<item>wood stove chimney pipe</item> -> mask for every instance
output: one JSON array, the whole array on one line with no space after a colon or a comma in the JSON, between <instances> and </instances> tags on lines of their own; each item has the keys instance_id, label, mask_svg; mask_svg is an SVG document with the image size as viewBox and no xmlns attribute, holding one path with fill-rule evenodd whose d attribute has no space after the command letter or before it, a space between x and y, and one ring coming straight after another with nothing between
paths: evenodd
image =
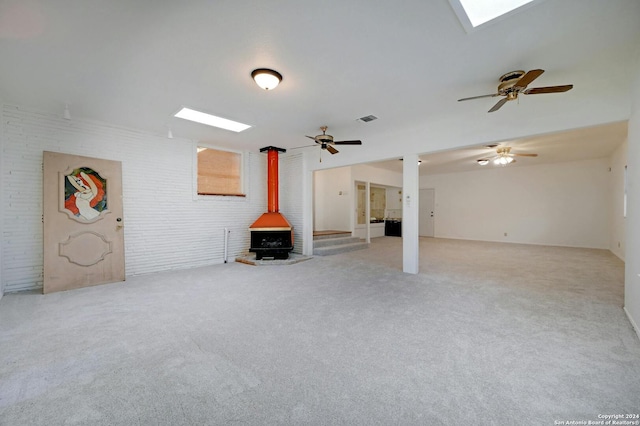
<instances>
[{"instance_id":1,"label":"wood stove chimney pipe","mask_svg":"<svg viewBox=\"0 0 640 426\"><path fill-rule=\"evenodd\" d=\"M285 149L270 146L259 149L261 153L267 151L268 181L268 200L268 213L279 212L279 182L278 159L278 152L286 152Z\"/></svg>"}]
</instances>

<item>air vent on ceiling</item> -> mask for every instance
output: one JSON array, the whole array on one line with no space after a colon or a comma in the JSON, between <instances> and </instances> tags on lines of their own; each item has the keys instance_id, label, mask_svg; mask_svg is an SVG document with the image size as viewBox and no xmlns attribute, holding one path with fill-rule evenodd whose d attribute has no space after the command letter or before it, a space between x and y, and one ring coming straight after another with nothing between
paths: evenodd
<instances>
[{"instance_id":1,"label":"air vent on ceiling","mask_svg":"<svg viewBox=\"0 0 640 426\"><path fill-rule=\"evenodd\" d=\"M369 116L362 117L357 119L357 121L361 121L367 123L377 119L377 117L373 115L367 115Z\"/></svg>"}]
</instances>

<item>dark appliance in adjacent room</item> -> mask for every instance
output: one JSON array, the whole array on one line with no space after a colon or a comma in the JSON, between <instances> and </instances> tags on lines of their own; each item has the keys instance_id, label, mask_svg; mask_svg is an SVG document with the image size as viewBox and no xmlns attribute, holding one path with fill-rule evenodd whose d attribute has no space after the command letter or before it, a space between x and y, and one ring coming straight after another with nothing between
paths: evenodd
<instances>
[{"instance_id":1,"label":"dark appliance in adjacent room","mask_svg":"<svg viewBox=\"0 0 640 426\"><path fill-rule=\"evenodd\" d=\"M385 236L394 236L401 237L402 235L402 222L401 220L393 219L386 219L385 222Z\"/></svg>"},{"instance_id":2,"label":"dark appliance in adjacent room","mask_svg":"<svg viewBox=\"0 0 640 426\"><path fill-rule=\"evenodd\" d=\"M260 149L260 152L267 152L268 170L268 211L260 216L249 228L251 235L250 252L255 252L257 261L264 258L277 259L288 259L289 252L293 250L294 240L293 228L283 214L279 213L278 184L278 152L286 152L285 149L270 146Z\"/></svg>"}]
</instances>

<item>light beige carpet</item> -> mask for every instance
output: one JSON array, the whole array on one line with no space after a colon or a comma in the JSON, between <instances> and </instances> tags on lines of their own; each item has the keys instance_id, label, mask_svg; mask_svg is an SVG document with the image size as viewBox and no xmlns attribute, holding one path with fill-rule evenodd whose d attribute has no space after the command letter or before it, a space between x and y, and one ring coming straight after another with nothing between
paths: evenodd
<instances>
[{"instance_id":1,"label":"light beige carpet","mask_svg":"<svg viewBox=\"0 0 640 426\"><path fill-rule=\"evenodd\" d=\"M421 239L421 272L417 275L402 274L401 238L375 238L370 249L314 259L288 266L258 267L236 263L129 278L126 282L44 296L36 293L8 294L0 302L0 425L432 425L553 425L554 421L597 420L599 414L636 413L640 410L640 343L623 312L623 263L608 251L432 239Z\"/></svg>"}]
</instances>

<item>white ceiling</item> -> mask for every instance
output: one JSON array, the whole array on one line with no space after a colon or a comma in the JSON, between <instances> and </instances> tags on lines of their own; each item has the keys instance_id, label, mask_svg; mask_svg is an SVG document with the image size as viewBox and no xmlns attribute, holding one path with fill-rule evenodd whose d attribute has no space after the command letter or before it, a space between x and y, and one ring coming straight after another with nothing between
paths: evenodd
<instances>
[{"instance_id":1,"label":"white ceiling","mask_svg":"<svg viewBox=\"0 0 640 426\"><path fill-rule=\"evenodd\" d=\"M419 170L421 175L487 170L501 166L490 163L482 166L477 163L477 159L492 159L497 156L496 149L510 146L513 154L524 153L536 153L538 157L514 156L515 161L507 166L510 168L559 162L576 161L609 157L619 145L627 139L627 121L622 121L608 124L537 136L510 140L496 141L499 147L491 148L481 145L426 154L419 156L422 162ZM372 166L401 173L402 169L402 162L398 158L386 161L371 163Z\"/></svg>"},{"instance_id":2,"label":"white ceiling","mask_svg":"<svg viewBox=\"0 0 640 426\"><path fill-rule=\"evenodd\" d=\"M100 0L0 0L0 99L61 114L68 103L73 118L97 120L163 135L170 127L177 140L193 139L224 147L256 151L267 144L290 149L309 144L304 135L317 135L322 124L338 139L362 139L363 147L340 147L341 154L324 158L322 168L392 158L404 153L428 152L514 139L533 144L527 137L621 121L629 119L631 78L640 43L640 2L636 0L578 0L544 1L467 34L447 0L408 0L400 2L361 0L327 0L320 2L285 0L276 2L191 0L187 2ZM459 98L495 92L498 76L512 70L546 69L530 87L572 83L575 89L565 93L524 96L490 115L486 112L496 101L495 97L457 103ZM242 134L212 128L171 117L183 105L254 125ZM249 77L252 69L270 67L284 74L283 83L273 92L261 91ZM355 120L371 113L380 119L367 124ZM535 146L542 161L542 148Z\"/></svg>"}]
</instances>

